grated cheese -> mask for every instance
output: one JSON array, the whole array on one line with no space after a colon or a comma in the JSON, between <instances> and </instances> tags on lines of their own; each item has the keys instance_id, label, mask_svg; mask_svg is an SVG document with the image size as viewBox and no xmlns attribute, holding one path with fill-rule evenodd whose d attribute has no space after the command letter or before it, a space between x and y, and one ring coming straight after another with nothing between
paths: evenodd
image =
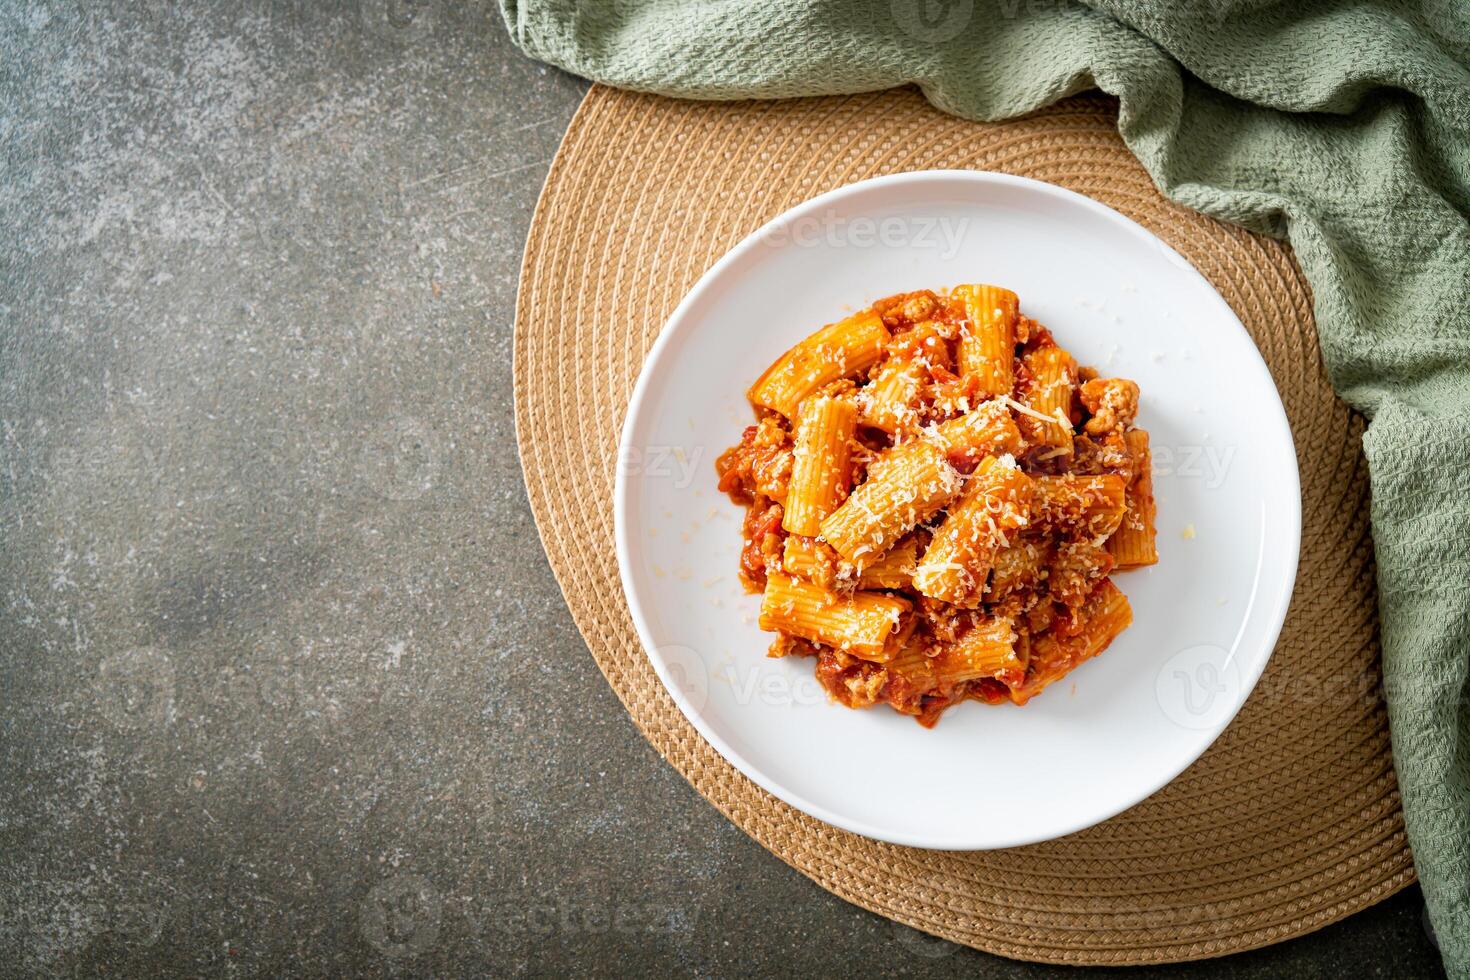
<instances>
[{"instance_id":1,"label":"grated cheese","mask_svg":"<svg viewBox=\"0 0 1470 980\"><path fill-rule=\"evenodd\" d=\"M1055 417L1046 415L1018 402L1006 395L999 395L996 400L1006 405L1013 410L1039 421L1055 424L1061 424L1066 428L1071 429L1070 423L1062 423Z\"/></svg>"}]
</instances>

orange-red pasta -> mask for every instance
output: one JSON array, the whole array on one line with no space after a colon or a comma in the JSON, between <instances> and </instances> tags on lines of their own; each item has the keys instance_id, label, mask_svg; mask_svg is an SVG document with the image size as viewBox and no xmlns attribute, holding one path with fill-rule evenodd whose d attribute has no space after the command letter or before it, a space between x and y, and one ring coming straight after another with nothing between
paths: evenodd
<instances>
[{"instance_id":1,"label":"orange-red pasta","mask_svg":"<svg viewBox=\"0 0 1470 980\"><path fill-rule=\"evenodd\" d=\"M1013 385L1013 366L1019 305L1017 295L1008 289L989 285L968 285L956 287L954 294L962 303L968 322L963 328L958 347L958 366L961 377L974 379L979 393L986 396L1009 395Z\"/></svg>"},{"instance_id":2,"label":"orange-red pasta","mask_svg":"<svg viewBox=\"0 0 1470 980\"><path fill-rule=\"evenodd\" d=\"M742 526L741 581L762 594L759 626L777 634L771 655L811 655L817 679L835 702L856 709L883 703L929 727L960 701L1022 705L1108 646L1131 623L1132 612L1112 573L1158 561L1149 438L1136 424L1140 394L1135 383L1083 370L1045 327L1021 313L1017 295L997 285L965 285L948 292L921 290L893 296L817 332L778 359L748 392L758 420L718 461L720 488L749 510Z\"/></svg>"},{"instance_id":3,"label":"orange-red pasta","mask_svg":"<svg viewBox=\"0 0 1470 980\"><path fill-rule=\"evenodd\" d=\"M1033 480L1022 472L1011 457L986 457L969 479L967 488L937 529L913 576L914 589L928 597L964 607L974 607L981 602L995 553L1009 544L1009 533L1029 523Z\"/></svg>"},{"instance_id":4,"label":"orange-red pasta","mask_svg":"<svg viewBox=\"0 0 1470 980\"><path fill-rule=\"evenodd\" d=\"M896 653L912 630L911 601L876 592L858 592L842 595L801 580L781 575L770 575L763 596L759 620L762 629L775 630L838 649L860 658L878 661L889 659Z\"/></svg>"},{"instance_id":5,"label":"orange-red pasta","mask_svg":"<svg viewBox=\"0 0 1470 980\"><path fill-rule=\"evenodd\" d=\"M864 371L880 359L890 335L881 318L870 310L866 310L817 331L777 359L749 390L748 396L753 405L775 411L793 420L802 401L826 385L843 378L854 376Z\"/></svg>"},{"instance_id":6,"label":"orange-red pasta","mask_svg":"<svg viewBox=\"0 0 1470 980\"><path fill-rule=\"evenodd\" d=\"M784 504L783 528L792 534L817 535L823 519L833 512L847 493L851 477L851 449L857 421L857 410L851 399L824 395L806 399L800 406L796 431L791 475Z\"/></svg>"},{"instance_id":7,"label":"orange-red pasta","mask_svg":"<svg viewBox=\"0 0 1470 980\"><path fill-rule=\"evenodd\" d=\"M1156 545L1156 506L1152 489L1151 455L1147 433L1140 429L1132 429L1124 435L1134 467L1133 478L1126 492L1126 511L1123 520L1107 542L1107 548L1115 559L1117 568L1132 568L1155 564L1159 560Z\"/></svg>"},{"instance_id":8,"label":"orange-red pasta","mask_svg":"<svg viewBox=\"0 0 1470 980\"><path fill-rule=\"evenodd\" d=\"M870 469L869 478L833 513L822 522L820 536L846 560L863 565L878 560L901 537L944 506L959 493L963 480L933 444L920 440L888 450L876 474Z\"/></svg>"}]
</instances>

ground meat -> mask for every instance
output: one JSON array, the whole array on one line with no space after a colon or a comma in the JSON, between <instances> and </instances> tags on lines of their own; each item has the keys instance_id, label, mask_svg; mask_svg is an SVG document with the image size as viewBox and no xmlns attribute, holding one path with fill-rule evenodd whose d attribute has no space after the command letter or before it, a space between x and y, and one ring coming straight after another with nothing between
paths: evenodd
<instances>
[{"instance_id":1,"label":"ground meat","mask_svg":"<svg viewBox=\"0 0 1470 980\"><path fill-rule=\"evenodd\" d=\"M757 425L747 427L743 432L741 442L721 455L716 465L719 476L719 488L738 504L748 504L759 495L779 501L785 500L794 459L792 438L781 416L773 413L763 417Z\"/></svg>"},{"instance_id":2,"label":"ground meat","mask_svg":"<svg viewBox=\"0 0 1470 980\"><path fill-rule=\"evenodd\" d=\"M1093 475L1118 474L1131 481L1134 468L1134 459L1121 430L1111 429L1100 437L1079 436L1074 439L1070 471L1078 474Z\"/></svg>"},{"instance_id":3,"label":"ground meat","mask_svg":"<svg viewBox=\"0 0 1470 980\"><path fill-rule=\"evenodd\" d=\"M822 651L820 647L806 640L783 633L778 633L776 638L769 647L767 656L771 658L780 658L790 656L819 656Z\"/></svg>"},{"instance_id":4,"label":"ground meat","mask_svg":"<svg viewBox=\"0 0 1470 980\"><path fill-rule=\"evenodd\" d=\"M928 290L919 291L892 296L874 303L873 310L878 313L887 328L893 332L900 332L911 328L918 323L931 318L941 307L939 296Z\"/></svg>"},{"instance_id":5,"label":"ground meat","mask_svg":"<svg viewBox=\"0 0 1470 980\"><path fill-rule=\"evenodd\" d=\"M841 651L821 649L815 676L833 699L851 708L869 707L876 702L887 678L886 671L879 665L858 659Z\"/></svg>"},{"instance_id":6,"label":"ground meat","mask_svg":"<svg viewBox=\"0 0 1470 980\"><path fill-rule=\"evenodd\" d=\"M930 388L931 403L925 422L942 422L966 413L977 406L981 400L978 394L978 379L974 377L962 378L941 364L931 367L933 382ZM973 469L979 458L970 461L969 469Z\"/></svg>"},{"instance_id":7,"label":"ground meat","mask_svg":"<svg viewBox=\"0 0 1470 980\"><path fill-rule=\"evenodd\" d=\"M930 317L938 306L937 298L931 292L926 291L912 294L904 301L902 308L903 316L911 323L916 324Z\"/></svg>"},{"instance_id":8,"label":"ground meat","mask_svg":"<svg viewBox=\"0 0 1470 980\"><path fill-rule=\"evenodd\" d=\"M741 554L739 574L742 582L750 593L764 591L768 572L780 572L782 565L785 533L781 526L784 510L780 504L763 497L756 497L746 514L741 531L745 544Z\"/></svg>"},{"instance_id":9,"label":"ground meat","mask_svg":"<svg viewBox=\"0 0 1470 980\"><path fill-rule=\"evenodd\" d=\"M1080 399L1092 415L1085 425L1085 432L1094 435L1101 435L1115 429L1120 430L1125 429L1133 423L1138 411L1139 387L1131 380L1109 378L1098 378L1085 382L1080 389Z\"/></svg>"},{"instance_id":10,"label":"ground meat","mask_svg":"<svg viewBox=\"0 0 1470 980\"><path fill-rule=\"evenodd\" d=\"M1049 567L1048 582L1052 597L1067 606L1074 608L1081 605L1093 591L1097 583L1112 570L1114 560L1107 550L1082 539L1076 539L1065 542L1058 547Z\"/></svg>"}]
</instances>

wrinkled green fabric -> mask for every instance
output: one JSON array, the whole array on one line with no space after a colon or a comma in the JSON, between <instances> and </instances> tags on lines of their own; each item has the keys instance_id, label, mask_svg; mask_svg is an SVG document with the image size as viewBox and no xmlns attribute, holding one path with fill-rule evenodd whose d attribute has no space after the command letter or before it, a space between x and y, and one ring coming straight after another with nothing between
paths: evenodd
<instances>
[{"instance_id":1,"label":"wrinkled green fabric","mask_svg":"<svg viewBox=\"0 0 1470 980\"><path fill-rule=\"evenodd\" d=\"M1009 118L1094 86L1120 98L1120 134L1167 197L1220 219L1290 240L1312 285L1323 357L1339 394L1373 420L1363 441L1371 476L1385 680L1396 768L1415 862L1448 971L1470 978L1470 711L1466 704L1470 635L1470 157L1470 0L1385 3L1194 0L1172 3L1052 0L623 0L605 3L559 0L499 0L512 37L529 55L607 84L676 96L711 99L851 93L916 83L940 109L975 120Z\"/></svg>"}]
</instances>

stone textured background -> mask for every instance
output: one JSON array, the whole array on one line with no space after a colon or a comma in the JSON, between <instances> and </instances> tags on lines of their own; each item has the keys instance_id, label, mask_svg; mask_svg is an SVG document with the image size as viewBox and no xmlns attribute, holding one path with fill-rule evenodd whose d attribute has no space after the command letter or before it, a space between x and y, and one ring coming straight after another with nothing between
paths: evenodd
<instances>
[{"instance_id":1,"label":"stone textured background","mask_svg":"<svg viewBox=\"0 0 1470 980\"><path fill-rule=\"evenodd\" d=\"M511 422L512 315L520 251L538 188L585 84L519 57L485 0L190 4L20 1L0 5L0 732L0 974L791 974L1075 975L960 950L844 904L764 852L702 801L640 738L587 656L544 561L523 493ZM1344 923L1279 947L1196 966L1145 971L1155 976L1430 976L1439 969L1413 890Z\"/></svg>"}]
</instances>

